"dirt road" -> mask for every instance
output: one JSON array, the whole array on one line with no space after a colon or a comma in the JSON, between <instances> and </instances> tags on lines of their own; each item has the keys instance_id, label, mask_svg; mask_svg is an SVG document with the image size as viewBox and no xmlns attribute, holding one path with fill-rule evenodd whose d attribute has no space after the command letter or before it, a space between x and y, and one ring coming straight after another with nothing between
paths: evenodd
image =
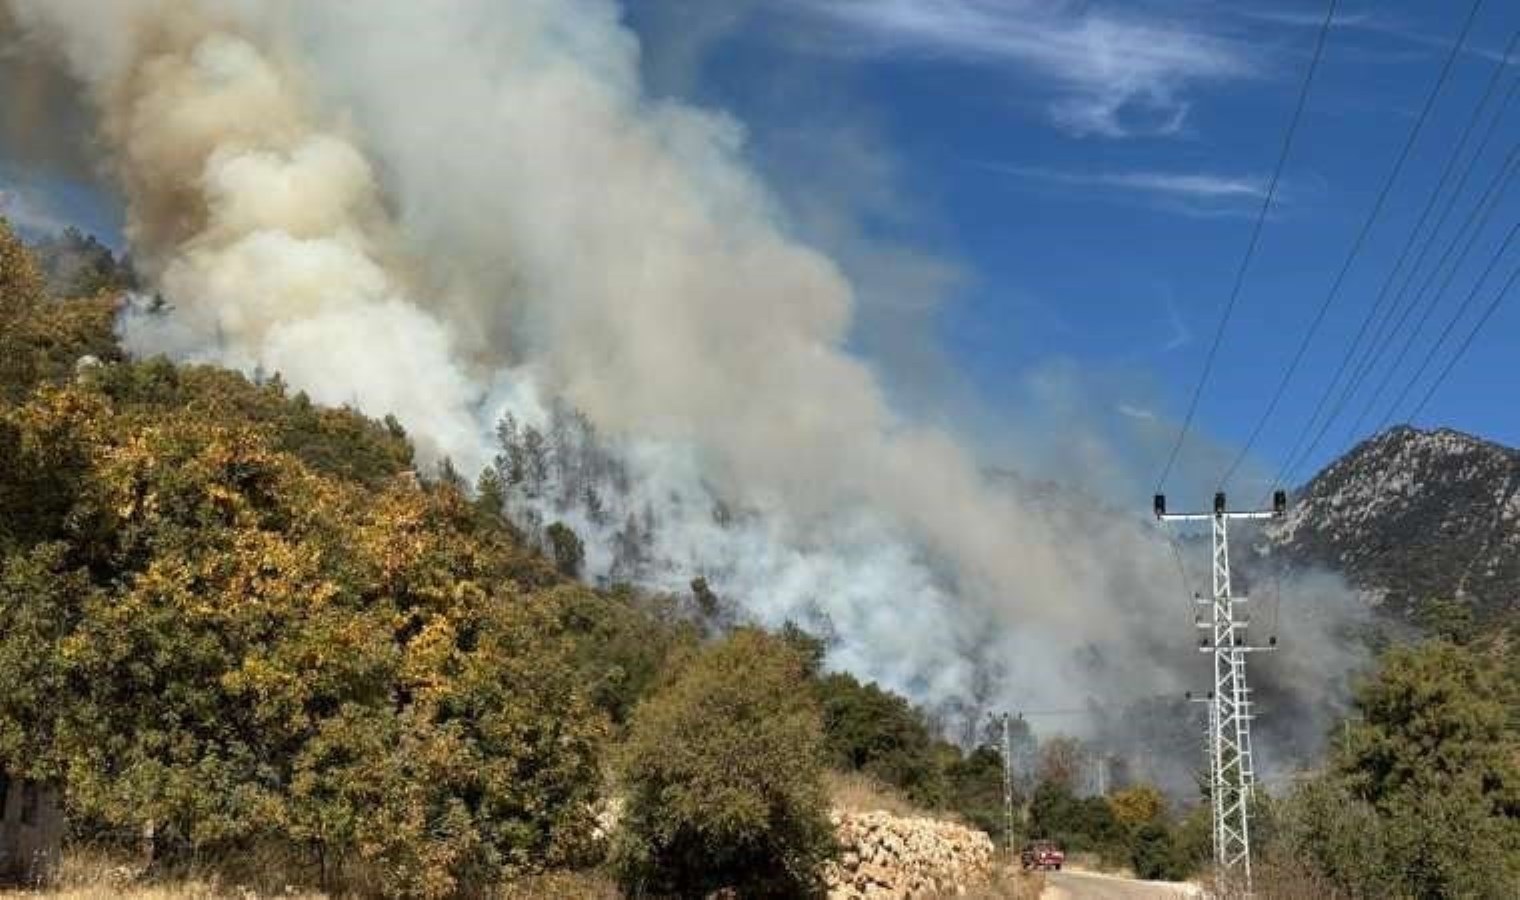
<instances>
[{"instance_id":1,"label":"dirt road","mask_svg":"<svg viewBox=\"0 0 1520 900\"><path fill-rule=\"evenodd\" d=\"M1202 898L1203 892L1195 885L1166 882L1153 882L1122 878L1115 876L1067 869L1062 871L1045 873L1046 886L1040 900L1179 900L1183 898Z\"/></svg>"}]
</instances>

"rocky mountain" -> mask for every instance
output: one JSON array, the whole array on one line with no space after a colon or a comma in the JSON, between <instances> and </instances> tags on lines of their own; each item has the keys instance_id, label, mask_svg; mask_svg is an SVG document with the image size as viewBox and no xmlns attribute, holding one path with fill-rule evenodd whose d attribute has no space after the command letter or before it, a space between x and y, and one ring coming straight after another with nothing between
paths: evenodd
<instances>
[{"instance_id":1,"label":"rocky mountain","mask_svg":"<svg viewBox=\"0 0 1520 900\"><path fill-rule=\"evenodd\" d=\"M1387 612L1414 618L1432 601L1455 601L1468 605L1479 620L1512 616L1520 607L1520 451L1450 429L1424 430L1400 426L1368 439L1314 477L1296 493L1285 521L1270 529L1271 540L1295 562L1322 565L1340 572Z\"/></svg>"}]
</instances>

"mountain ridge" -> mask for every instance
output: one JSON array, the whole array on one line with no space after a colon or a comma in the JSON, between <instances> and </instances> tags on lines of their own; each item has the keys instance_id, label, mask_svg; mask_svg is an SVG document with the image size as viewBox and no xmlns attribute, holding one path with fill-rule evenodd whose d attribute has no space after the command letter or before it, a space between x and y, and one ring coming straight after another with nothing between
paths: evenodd
<instances>
[{"instance_id":1,"label":"mountain ridge","mask_svg":"<svg viewBox=\"0 0 1520 900\"><path fill-rule=\"evenodd\" d=\"M1271 544L1295 564L1324 566L1340 572L1374 604L1402 617L1416 617L1427 602L1458 601L1468 605L1478 618L1513 615L1520 595L1520 450L1450 428L1422 429L1398 426L1362 441L1296 491L1285 519L1267 529Z\"/></svg>"}]
</instances>

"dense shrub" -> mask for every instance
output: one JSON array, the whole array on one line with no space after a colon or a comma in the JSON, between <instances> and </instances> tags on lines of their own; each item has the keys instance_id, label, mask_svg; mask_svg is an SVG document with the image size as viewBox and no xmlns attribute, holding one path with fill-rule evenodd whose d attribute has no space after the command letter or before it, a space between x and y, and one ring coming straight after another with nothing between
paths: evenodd
<instances>
[{"instance_id":1,"label":"dense shrub","mask_svg":"<svg viewBox=\"0 0 1520 900\"><path fill-rule=\"evenodd\" d=\"M1275 810L1269 854L1278 870L1304 869L1295 880L1327 883L1353 896L1412 896L1511 897L1520 894L1520 748L1514 716L1516 686L1503 676L1507 663L1440 640L1423 646L1394 648L1385 654L1380 670L1360 686L1354 699L1358 717L1346 725L1347 742L1339 750L1332 773L1300 787Z\"/></svg>"},{"instance_id":2,"label":"dense shrub","mask_svg":"<svg viewBox=\"0 0 1520 900\"><path fill-rule=\"evenodd\" d=\"M1130 864L1137 877L1150 880L1176 880L1190 875L1189 868L1179 852L1173 834L1161 820L1151 820L1136 826L1130 838Z\"/></svg>"},{"instance_id":3,"label":"dense shrub","mask_svg":"<svg viewBox=\"0 0 1520 900\"><path fill-rule=\"evenodd\" d=\"M0 225L0 770L58 784L78 832L136 835L151 827L162 862L235 856L257 847L308 860L311 879L342 888L361 869L365 882L396 893L438 895L472 890L511 875L587 860L608 725L578 608L617 605L567 581L496 516L486 516L447 482L430 485L410 475L412 450L398 424L316 406L272 378L260 383L210 367L116 362L109 301L47 298L34 265ZM107 364L75 368L85 352Z\"/></svg>"},{"instance_id":4,"label":"dense shrub","mask_svg":"<svg viewBox=\"0 0 1520 900\"><path fill-rule=\"evenodd\" d=\"M56 381L73 375L78 359L89 354L106 360L119 356L113 331L115 298L107 291L63 304L48 297L42 273L29 253L0 218L0 401L21 399L41 381Z\"/></svg>"},{"instance_id":5,"label":"dense shrub","mask_svg":"<svg viewBox=\"0 0 1520 900\"><path fill-rule=\"evenodd\" d=\"M627 804L613 862L630 894L701 896L727 887L743 895L786 897L815 894L820 888L819 869L834 847L822 779L822 730L819 708L804 680L803 660L786 643L756 630L744 629L699 653L668 683L637 708L620 767Z\"/></svg>"},{"instance_id":6,"label":"dense shrub","mask_svg":"<svg viewBox=\"0 0 1520 900\"><path fill-rule=\"evenodd\" d=\"M201 852L274 839L309 848L324 862L352 859L383 870L394 890L436 895L509 873L581 857L597 789L597 753L605 729L579 674L556 597L513 582L511 573L534 565L501 536L475 531L478 519L458 492L397 478L378 493L315 471L277 446L274 431L231 416L224 423L193 408L118 410L110 395L89 381L37 391L28 403L0 412L16 452L0 461L0 482L34 489L0 494L5 505L35 495L39 473L61 473L29 534L11 533L0 568L0 767L62 784L72 811L86 820L133 831L152 822L164 849Z\"/></svg>"},{"instance_id":7,"label":"dense shrub","mask_svg":"<svg viewBox=\"0 0 1520 900\"><path fill-rule=\"evenodd\" d=\"M584 563L585 551L581 539L570 527L559 521L549 525L545 532L552 558L556 568L561 574L571 578L579 577Z\"/></svg>"},{"instance_id":8,"label":"dense shrub","mask_svg":"<svg viewBox=\"0 0 1520 900\"><path fill-rule=\"evenodd\" d=\"M1005 840L1004 765L1002 754L991 746L980 746L964 756L955 747L944 747L941 756L948 756L945 772L948 785L948 807L966 819L969 823L993 836L1000 845Z\"/></svg>"},{"instance_id":9,"label":"dense shrub","mask_svg":"<svg viewBox=\"0 0 1520 900\"><path fill-rule=\"evenodd\" d=\"M1127 834L1104 797L1077 798L1062 782L1046 781L1038 785L1034 793L1030 809L1032 836L1056 840L1068 850L1100 853L1110 859L1122 859L1126 856Z\"/></svg>"},{"instance_id":10,"label":"dense shrub","mask_svg":"<svg viewBox=\"0 0 1520 900\"><path fill-rule=\"evenodd\" d=\"M949 800L945 773L936 753L935 742L923 718L906 699L872 684L863 684L847 673L834 673L822 677L816 685L823 712L829 764L844 771L860 771L903 791L914 802L929 808L941 807Z\"/></svg>"}]
</instances>

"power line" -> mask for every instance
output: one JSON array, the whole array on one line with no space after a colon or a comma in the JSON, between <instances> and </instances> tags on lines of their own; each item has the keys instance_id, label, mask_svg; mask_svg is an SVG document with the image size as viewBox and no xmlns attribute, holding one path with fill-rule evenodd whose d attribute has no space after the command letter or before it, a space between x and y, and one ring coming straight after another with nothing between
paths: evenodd
<instances>
[{"instance_id":1,"label":"power line","mask_svg":"<svg viewBox=\"0 0 1520 900\"><path fill-rule=\"evenodd\" d=\"M1354 368L1338 409L1349 403L1376 369L1419 301L1421 291L1403 302L1469 179L1497 130L1520 83L1517 79L1511 86L1447 202L1437 222L1424 242L1414 264L1387 309L1387 314L1378 321L1371 338ZM1373 309L1381 306L1383 298L1403 264L1411 246L1448 181L1488 103L1509 67L1509 59L1520 37L1517 29L1496 65L1486 87L1440 177L1437 185L1379 295ZM1396 362L1389 370L1375 391L1368 408L1375 407L1397 368ZM1405 343L1406 351L1430 316L1431 305ZM1357 433L1361 423L1361 416L1351 428L1351 434ZM1332 420L1338 417L1337 411L1330 416ZM1391 322L1393 327L1385 333L1385 329Z\"/></svg>"},{"instance_id":2,"label":"power line","mask_svg":"<svg viewBox=\"0 0 1520 900\"><path fill-rule=\"evenodd\" d=\"M1435 85L1428 96L1406 141L1373 206L1355 239L1350 250L1298 347L1265 412L1253 428L1251 434L1220 481L1221 486L1239 466L1254 445L1266 423L1270 419L1319 330L1345 279L1361 250L1413 148L1428 118L1430 112L1448 80L1455 62L1464 46L1483 0L1475 0L1459 35L1443 65ZM1359 345L1368 323L1370 316L1358 334L1354 345ZM1347 363L1343 363L1331 385L1338 381ZM1310 421L1311 425L1324 403L1323 399Z\"/></svg>"},{"instance_id":3,"label":"power line","mask_svg":"<svg viewBox=\"0 0 1520 900\"><path fill-rule=\"evenodd\" d=\"M1469 332L1462 343L1405 421L1411 421L1419 415L1476 338L1498 307L1506 297L1520 275L1518 266ZM1405 390L1396 401L1394 409L1401 403L1405 395L1418 380L1424 368L1466 309L1468 302L1480 292L1482 286L1520 229L1520 222L1512 227L1504 243L1497 252L1459 310L1430 352L1419 373L1406 384ZM1384 488L1397 469L1387 466L1371 492L1374 500L1382 494ZM1379 433L1388 419L1378 425Z\"/></svg>"},{"instance_id":4,"label":"power line","mask_svg":"<svg viewBox=\"0 0 1520 900\"><path fill-rule=\"evenodd\" d=\"M1484 212L1480 223L1438 292L1425 307L1419 319L1409 333L1366 404L1352 425L1349 434L1353 436L1359 433L1362 425L1377 407L1385 392L1394 379L1411 349L1438 307L1440 301L1469 252L1476 243L1479 232L1485 227L1511 183L1515 173L1513 166L1515 160L1520 153L1520 145L1516 146L1501 172L1502 187ZM1389 336L1388 346L1408 315L1418 303L1418 297L1423 294L1423 289L1406 309L1398 324ZM1389 415L1398 407L1396 402L1389 411Z\"/></svg>"},{"instance_id":5,"label":"power line","mask_svg":"<svg viewBox=\"0 0 1520 900\"><path fill-rule=\"evenodd\" d=\"M1410 298L1407 305L1402 302L1415 280L1477 164L1482 158L1520 86L1520 78L1511 82L1510 87L1458 182L1448 199L1440 217L1423 244L1418 256L1389 308L1388 313L1378 324L1372 341L1364 351L1346 391L1347 401L1356 394L1372 375L1413 311L1419 304L1420 291ZM1440 180L1442 187L1467 143L1473 127L1509 67L1510 59L1520 35L1517 29L1496 65L1483 94ZM1384 373L1362 413L1349 429L1348 436L1357 435L1365 418L1376 406L1395 375L1403 357L1420 334L1434 309L1433 304L1427 306L1415 327L1406 338L1393 364ZM1391 322L1393 327L1385 333L1384 327Z\"/></svg>"},{"instance_id":6,"label":"power line","mask_svg":"<svg viewBox=\"0 0 1520 900\"><path fill-rule=\"evenodd\" d=\"M1334 17L1337 0L1331 0L1317 38L1314 53L1299 92L1274 170L1251 233L1247 248L1235 276L1233 284L1198 381L1192 394L1183 423L1156 485L1156 491L1160 492L1176 461L1196 413L1203 389L1208 379L1228 324L1231 318L1271 206L1302 115L1313 78L1322 57L1327 36Z\"/></svg>"},{"instance_id":7,"label":"power line","mask_svg":"<svg viewBox=\"0 0 1520 900\"><path fill-rule=\"evenodd\" d=\"M1419 415L1470 347L1476 337L1508 295L1520 274L1520 266L1517 266L1499 292L1494 298L1437 378L1431 385L1420 402L1407 418L1412 421Z\"/></svg>"},{"instance_id":8,"label":"power line","mask_svg":"<svg viewBox=\"0 0 1520 900\"><path fill-rule=\"evenodd\" d=\"M1173 553L1184 595L1188 603L1188 618L1191 622L1194 616L1193 603L1194 595L1190 580L1179 544L1174 535L1163 525L1163 529Z\"/></svg>"},{"instance_id":9,"label":"power line","mask_svg":"<svg viewBox=\"0 0 1520 900\"><path fill-rule=\"evenodd\" d=\"M1379 427L1386 423L1424 372L1440 347L1463 316L1500 260L1511 245L1520 229L1520 222L1511 228L1505 240L1426 356L1420 367L1401 393ZM1411 420L1420 413L1471 345L1476 337L1508 293L1520 271L1519 266L1500 291L1490 303L1419 403L1406 419Z\"/></svg>"},{"instance_id":10,"label":"power line","mask_svg":"<svg viewBox=\"0 0 1520 900\"><path fill-rule=\"evenodd\" d=\"M1445 266L1446 261L1462 240L1469 227L1476 226L1431 303L1435 304L1444 295L1495 207L1498 199L1493 193L1507 183L1520 150L1517 144L1480 199L1416 294L1416 298L1423 296ZM1276 480L1276 484L1281 484L1312 456L1327 434L1329 428L1351 400L1349 392L1342 389L1334 405L1313 434L1313 439L1299 451L1297 447L1286 461ZM1334 380L1330 389L1325 397L1334 392Z\"/></svg>"}]
</instances>

